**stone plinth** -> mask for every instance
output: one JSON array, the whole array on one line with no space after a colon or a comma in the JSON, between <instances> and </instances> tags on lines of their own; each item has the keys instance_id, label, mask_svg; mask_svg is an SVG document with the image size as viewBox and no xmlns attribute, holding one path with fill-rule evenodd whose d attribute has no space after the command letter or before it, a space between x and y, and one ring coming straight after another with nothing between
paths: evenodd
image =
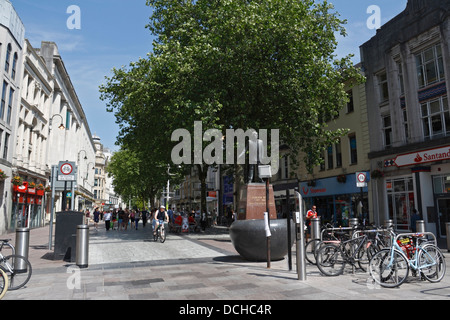
<instances>
[{"instance_id":1,"label":"stone plinth","mask_svg":"<svg viewBox=\"0 0 450 320\"><path fill-rule=\"evenodd\" d=\"M266 208L266 187L265 183L251 183L246 185L241 189L240 194L240 200L237 213L238 213L237 220L242 220L263 219L264 217L263 213L267 211ZM273 189L272 185L269 185L269 205L270 219L277 219Z\"/></svg>"}]
</instances>

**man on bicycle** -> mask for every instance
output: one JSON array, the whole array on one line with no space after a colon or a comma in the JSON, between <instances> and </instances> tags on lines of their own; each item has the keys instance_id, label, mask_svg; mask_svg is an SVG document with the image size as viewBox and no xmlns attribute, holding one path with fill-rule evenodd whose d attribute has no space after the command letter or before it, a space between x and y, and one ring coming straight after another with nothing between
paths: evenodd
<instances>
[{"instance_id":1,"label":"man on bicycle","mask_svg":"<svg viewBox=\"0 0 450 320\"><path fill-rule=\"evenodd\" d=\"M169 217L166 211L165 212L165 207L162 205L161 205L159 210L155 212L155 214L153 218L154 224L153 234L156 235L156 231L158 228L160 224L164 224L164 222L168 222L169 221Z\"/></svg>"}]
</instances>

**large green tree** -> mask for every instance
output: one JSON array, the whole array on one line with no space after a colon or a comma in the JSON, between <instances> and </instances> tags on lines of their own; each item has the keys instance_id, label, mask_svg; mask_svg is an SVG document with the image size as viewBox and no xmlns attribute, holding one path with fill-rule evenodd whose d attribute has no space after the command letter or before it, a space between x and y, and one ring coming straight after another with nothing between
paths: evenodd
<instances>
[{"instance_id":1,"label":"large green tree","mask_svg":"<svg viewBox=\"0 0 450 320\"><path fill-rule=\"evenodd\" d=\"M336 33L345 35L344 22L327 1L303 0L146 0L153 10L148 27L155 37L153 51L146 59L142 59L126 68L114 70L114 74L101 89L103 99L108 100L108 109L116 112L117 120L122 126L119 138L122 143L137 145L157 151L166 160L175 143L171 141L171 132L178 128L184 128L193 133L194 121L202 121L203 130L214 128L221 130L224 136L228 128L253 129L278 129L283 143L288 144L293 152L303 151L307 154L309 167L319 163L321 152L345 130L329 131L325 123L338 114L348 100L343 84L350 79L362 80L361 76L353 66L350 57L336 59L334 53L337 45ZM205 176L207 165L198 163L200 177Z\"/></svg>"}]
</instances>

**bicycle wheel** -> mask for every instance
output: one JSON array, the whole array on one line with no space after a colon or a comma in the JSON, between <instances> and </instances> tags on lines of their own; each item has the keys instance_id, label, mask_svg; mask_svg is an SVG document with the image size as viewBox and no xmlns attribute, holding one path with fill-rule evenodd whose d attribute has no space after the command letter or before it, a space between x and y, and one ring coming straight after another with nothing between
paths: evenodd
<instances>
[{"instance_id":1,"label":"bicycle wheel","mask_svg":"<svg viewBox=\"0 0 450 320\"><path fill-rule=\"evenodd\" d=\"M3 269L4 268L0 268L0 300L3 298L8 290L9 286L9 278L7 274Z\"/></svg>"},{"instance_id":2,"label":"bicycle wheel","mask_svg":"<svg viewBox=\"0 0 450 320\"><path fill-rule=\"evenodd\" d=\"M393 288L401 285L405 281L408 276L409 272L409 264L406 258L401 253L396 250L388 249L382 249L373 256L369 263L369 271L372 278L376 283L384 287Z\"/></svg>"},{"instance_id":3,"label":"bicycle wheel","mask_svg":"<svg viewBox=\"0 0 450 320\"><path fill-rule=\"evenodd\" d=\"M159 239L158 238L159 226L155 231L153 235L153 238L155 242Z\"/></svg>"},{"instance_id":4,"label":"bicycle wheel","mask_svg":"<svg viewBox=\"0 0 450 320\"><path fill-rule=\"evenodd\" d=\"M16 290L23 287L30 280L32 273L32 267L30 262L25 257L17 255L9 255L11 256L4 257L1 263L2 268L5 269L9 277L9 290Z\"/></svg>"},{"instance_id":5,"label":"bicycle wheel","mask_svg":"<svg viewBox=\"0 0 450 320\"><path fill-rule=\"evenodd\" d=\"M357 254L357 259L359 268L366 272L369 264L369 262L374 255L375 255L378 250L377 249L371 241L366 241L360 248Z\"/></svg>"},{"instance_id":6,"label":"bicycle wheel","mask_svg":"<svg viewBox=\"0 0 450 320\"><path fill-rule=\"evenodd\" d=\"M327 245L321 246L316 255L316 263L319 269L324 275L329 276L337 276L343 273L345 265L345 261L344 256L340 248L334 245Z\"/></svg>"},{"instance_id":7,"label":"bicycle wheel","mask_svg":"<svg viewBox=\"0 0 450 320\"><path fill-rule=\"evenodd\" d=\"M418 262L418 267L421 273L428 281L433 282L437 282L441 281L445 274L446 268L445 259L441 251L436 246L432 245L425 245L423 248L419 249Z\"/></svg>"},{"instance_id":8,"label":"bicycle wheel","mask_svg":"<svg viewBox=\"0 0 450 320\"><path fill-rule=\"evenodd\" d=\"M322 242L318 239L313 239L309 241L308 241L305 246L305 257L308 262L312 264L316 264L316 253L317 253L320 246L320 242Z\"/></svg>"},{"instance_id":9,"label":"bicycle wheel","mask_svg":"<svg viewBox=\"0 0 450 320\"><path fill-rule=\"evenodd\" d=\"M166 235L165 228L161 227L159 228L159 232L160 242L163 243L164 243L166 239Z\"/></svg>"}]
</instances>

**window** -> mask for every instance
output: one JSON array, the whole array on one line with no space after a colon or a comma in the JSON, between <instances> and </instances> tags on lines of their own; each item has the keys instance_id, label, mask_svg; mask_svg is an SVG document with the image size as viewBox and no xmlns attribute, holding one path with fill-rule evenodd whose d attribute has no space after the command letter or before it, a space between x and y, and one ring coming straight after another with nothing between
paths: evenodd
<instances>
[{"instance_id":1,"label":"window","mask_svg":"<svg viewBox=\"0 0 450 320\"><path fill-rule=\"evenodd\" d=\"M354 134L349 136L350 157L350 164L356 164L357 162L357 148L356 137Z\"/></svg>"},{"instance_id":2,"label":"window","mask_svg":"<svg viewBox=\"0 0 450 320\"><path fill-rule=\"evenodd\" d=\"M5 63L5 72L7 73L9 72L10 62L10 58L12 49L11 44L8 44L7 49Z\"/></svg>"},{"instance_id":3,"label":"window","mask_svg":"<svg viewBox=\"0 0 450 320\"><path fill-rule=\"evenodd\" d=\"M5 137L3 153L3 159L7 159L8 151L9 142L10 134L6 133L5 132Z\"/></svg>"},{"instance_id":4,"label":"window","mask_svg":"<svg viewBox=\"0 0 450 320\"><path fill-rule=\"evenodd\" d=\"M383 102L389 100L389 92L388 87L387 74L385 73L383 73L378 76L378 80L379 86L380 96L381 102Z\"/></svg>"},{"instance_id":5,"label":"window","mask_svg":"<svg viewBox=\"0 0 450 320\"><path fill-rule=\"evenodd\" d=\"M406 141L407 143L409 139L408 124L407 111L406 107L403 107L402 110L403 120L403 124L405 136Z\"/></svg>"},{"instance_id":6,"label":"window","mask_svg":"<svg viewBox=\"0 0 450 320\"><path fill-rule=\"evenodd\" d=\"M348 91L347 93L349 100L349 102L347 104L347 113L350 113L354 111L354 105L353 94L352 90Z\"/></svg>"},{"instance_id":7,"label":"window","mask_svg":"<svg viewBox=\"0 0 450 320\"><path fill-rule=\"evenodd\" d=\"M406 178L394 179L386 181L386 185L388 200L389 219L393 219L396 229L407 230L409 229L410 219L409 215L411 210L415 208L414 195L414 189L413 180L410 176Z\"/></svg>"},{"instance_id":8,"label":"window","mask_svg":"<svg viewBox=\"0 0 450 320\"><path fill-rule=\"evenodd\" d=\"M70 128L70 118L71 120L70 112L68 109L66 112L66 125L65 127L68 131Z\"/></svg>"},{"instance_id":9,"label":"window","mask_svg":"<svg viewBox=\"0 0 450 320\"><path fill-rule=\"evenodd\" d=\"M434 100L432 100L422 104L421 106L423 129L424 138L432 139L442 137L450 134L450 116L447 95Z\"/></svg>"},{"instance_id":10,"label":"window","mask_svg":"<svg viewBox=\"0 0 450 320\"><path fill-rule=\"evenodd\" d=\"M11 119L12 107L14 95L14 91L11 87L10 89L9 100L7 112L7 117L6 122L9 124L11 124Z\"/></svg>"},{"instance_id":11,"label":"window","mask_svg":"<svg viewBox=\"0 0 450 320\"><path fill-rule=\"evenodd\" d=\"M8 85L6 81L3 82L2 96L0 106L0 119L3 119L4 115L5 108L6 102L6 94Z\"/></svg>"},{"instance_id":12,"label":"window","mask_svg":"<svg viewBox=\"0 0 450 320\"><path fill-rule=\"evenodd\" d=\"M440 43L436 45L427 49L416 55L416 62L418 81L419 87L421 88L440 81L444 80L444 70L442 52Z\"/></svg>"},{"instance_id":13,"label":"window","mask_svg":"<svg viewBox=\"0 0 450 320\"><path fill-rule=\"evenodd\" d=\"M334 168L333 157L333 147L332 145L327 148L327 155L328 169L332 169Z\"/></svg>"},{"instance_id":14,"label":"window","mask_svg":"<svg viewBox=\"0 0 450 320\"><path fill-rule=\"evenodd\" d=\"M384 146L387 148L392 146L392 134L391 117L390 115L386 115L382 117L382 121L383 129L382 127L384 142Z\"/></svg>"},{"instance_id":15,"label":"window","mask_svg":"<svg viewBox=\"0 0 450 320\"><path fill-rule=\"evenodd\" d=\"M13 58L13 62L11 76L13 80L15 80L16 72L17 62L18 58L18 54L16 53L15 53Z\"/></svg>"},{"instance_id":16,"label":"window","mask_svg":"<svg viewBox=\"0 0 450 320\"><path fill-rule=\"evenodd\" d=\"M339 141L335 144L336 158L336 166L337 168L342 167L342 160L341 143L339 138Z\"/></svg>"},{"instance_id":17,"label":"window","mask_svg":"<svg viewBox=\"0 0 450 320\"><path fill-rule=\"evenodd\" d=\"M402 66L401 63L398 63L398 75L399 83L401 94L401 96L403 96L405 92L404 87L404 79L402 70Z\"/></svg>"}]
</instances>

